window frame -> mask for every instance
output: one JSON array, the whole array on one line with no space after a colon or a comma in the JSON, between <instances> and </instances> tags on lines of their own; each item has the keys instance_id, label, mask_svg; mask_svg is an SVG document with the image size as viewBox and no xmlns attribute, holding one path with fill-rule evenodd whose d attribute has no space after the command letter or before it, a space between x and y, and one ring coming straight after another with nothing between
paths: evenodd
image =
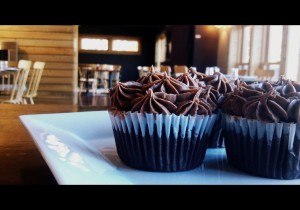
<instances>
[{"instance_id":1,"label":"window frame","mask_svg":"<svg viewBox=\"0 0 300 210\"><path fill-rule=\"evenodd\" d=\"M274 75L272 78L273 82L279 79L281 75L286 75L289 70L287 64L289 55L288 48L294 45L289 44L290 25L283 25L282 36L281 45L280 62L268 62L269 40L269 29L272 25L252 25L250 51L250 57L249 64L241 62L242 54L241 56L242 48L242 32L243 27L248 25L237 25L232 27L230 31L228 32L229 36L228 41L228 53L227 62L228 73L233 68L244 68L249 65L248 70L248 75L256 75L256 70L261 69L274 71ZM299 55L299 61L298 74L297 78L288 78L296 80L300 83L300 53ZM300 51L300 45L299 48Z\"/></svg>"},{"instance_id":2,"label":"window frame","mask_svg":"<svg viewBox=\"0 0 300 210\"><path fill-rule=\"evenodd\" d=\"M237 60L236 67L241 69L249 71L250 67L251 54L252 42L252 36L253 26L251 25L243 25L242 27L241 25L238 31L238 41L237 48L238 46L237 53ZM247 63L243 62L243 57L244 47L244 38L245 34L244 33L244 28L246 27L250 27L250 32L249 49L249 59Z\"/></svg>"},{"instance_id":3,"label":"window frame","mask_svg":"<svg viewBox=\"0 0 300 210\"><path fill-rule=\"evenodd\" d=\"M108 52L109 48L109 40L106 38L98 37L96 38L92 37L94 38L88 37L89 38L85 37L81 37L79 43L79 49L82 51L87 51L102 52ZM108 41L107 46L107 50L102 50L88 49L82 49L82 45L80 44L82 44L81 40L84 39L97 39L101 40L99 39L104 39Z\"/></svg>"},{"instance_id":4,"label":"window frame","mask_svg":"<svg viewBox=\"0 0 300 210\"><path fill-rule=\"evenodd\" d=\"M241 30L242 35L241 38L241 42L240 59L240 65L246 65L250 63L251 52L252 36L251 37L252 31L252 26L250 25L244 25L246 26L242 26L242 32ZM244 43L244 40L246 35L245 34L245 30L248 26L249 28L249 47L248 62L244 62L243 59L246 45L245 47Z\"/></svg>"},{"instance_id":5,"label":"window frame","mask_svg":"<svg viewBox=\"0 0 300 210\"><path fill-rule=\"evenodd\" d=\"M286 53L286 57L285 61L284 70L285 70L284 75L286 75L286 78L291 79L291 78L296 81L300 82L300 43L298 46L292 41L295 41L291 39L292 33L294 36L295 32L293 30L292 32L292 27L300 27L300 25L288 25L287 28L287 36ZM292 71L289 65L290 57L290 49L291 45L296 46L296 51L298 52L295 53L297 58L292 59L298 61L294 70L296 71L296 75L290 74L290 72L295 72L293 71ZM288 77L288 74L292 76ZM295 34L299 36L297 33ZM300 42L300 40L298 41Z\"/></svg>"},{"instance_id":6,"label":"window frame","mask_svg":"<svg viewBox=\"0 0 300 210\"><path fill-rule=\"evenodd\" d=\"M265 28L263 36L264 36L263 57L262 63L261 65L264 70L270 71L274 71L274 78L279 78L280 75L285 74L283 68L285 60L284 58L286 53L287 37L286 30L287 32L287 26L285 25L279 25L282 26L282 36L281 45L280 60L277 62L268 62L269 58L270 40L270 29L272 25L266 25ZM277 66L277 68L275 67L274 69L274 66Z\"/></svg>"},{"instance_id":7,"label":"window frame","mask_svg":"<svg viewBox=\"0 0 300 210\"><path fill-rule=\"evenodd\" d=\"M96 35L84 34L80 34L78 40L78 48L80 53L102 54L106 54L125 55L140 55L141 53L141 38L137 37L122 36L104 35ZM108 41L108 50L90 50L82 49L81 46L81 39L84 39L82 38L93 39L107 39ZM137 52L123 51L113 51L112 48L112 44L113 40L118 40L137 41L138 43L138 50Z\"/></svg>"},{"instance_id":8,"label":"window frame","mask_svg":"<svg viewBox=\"0 0 300 210\"><path fill-rule=\"evenodd\" d=\"M280 61L276 62L269 62L268 60L269 56L270 40L270 29L271 25L267 25L269 26L266 26L265 41L265 49L263 57L263 61L262 63L267 66L267 68L270 66L268 65L274 65L278 64L280 69L280 67L282 60L283 46L284 46L283 44L285 36L284 31L285 33L285 27L283 24L282 27L283 27L282 32L281 49L280 56Z\"/></svg>"}]
</instances>

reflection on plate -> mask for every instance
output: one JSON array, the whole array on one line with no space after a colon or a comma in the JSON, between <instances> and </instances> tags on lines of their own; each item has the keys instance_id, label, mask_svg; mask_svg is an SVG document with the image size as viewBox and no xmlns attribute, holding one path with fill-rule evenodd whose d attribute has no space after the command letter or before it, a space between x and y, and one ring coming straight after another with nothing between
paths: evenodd
<instances>
[{"instance_id":1,"label":"reflection on plate","mask_svg":"<svg viewBox=\"0 0 300 210\"><path fill-rule=\"evenodd\" d=\"M21 121L28 130L59 184L300 184L300 180L279 180L263 178L250 175L233 168L227 164L225 149L208 149L203 164L199 167L190 171L165 173L140 171L126 166L121 162L117 154L110 121L107 111L94 111L92 112L85 112L52 114L26 115L20 116Z\"/></svg>"}]
</instances>

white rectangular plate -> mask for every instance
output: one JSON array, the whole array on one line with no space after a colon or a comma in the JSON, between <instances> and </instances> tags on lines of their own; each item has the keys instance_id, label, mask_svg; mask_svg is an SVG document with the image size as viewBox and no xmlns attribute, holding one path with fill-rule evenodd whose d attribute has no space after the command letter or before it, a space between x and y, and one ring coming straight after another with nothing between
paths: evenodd
<instances>
[{"instance_id":1,"label":"white rectangular plate","mask_svg":"<svg viewBox=\"0 0 300 210\"><path fill-rule=\"evenodd\" d=\"M120 160L117 154L111 124L110 119L107 111L94 111L90 112L64 113L54 114L25 115L20 116L21 121L28 130L56 179L59 184L300 184L300 180L280 180L257 177L242 172L228 165L227 162L225 149L208 149L203 164L199 167L193 170L182 172L171 172L167 173L140 171L126 166Z\"/></svg>"}]
</instances>

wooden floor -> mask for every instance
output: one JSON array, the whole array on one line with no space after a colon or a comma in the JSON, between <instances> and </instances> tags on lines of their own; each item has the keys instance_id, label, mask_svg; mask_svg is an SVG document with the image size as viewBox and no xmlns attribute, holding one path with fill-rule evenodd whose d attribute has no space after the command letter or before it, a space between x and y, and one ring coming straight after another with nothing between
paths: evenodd
<instances>
[{"instance_id":1,"label":"wooden floor","mask_svg":"<svg viewBox=\"0 0 300 210\"><path fill-rule=\"evenodd\" d=\"M108 107L110 104L110 99L109 95L104 93L102 94L94 94L88 93L90 94L85 94L79 93L78 96L78 105L81 106L95 106Z\"/></svg>"}]
</instances>

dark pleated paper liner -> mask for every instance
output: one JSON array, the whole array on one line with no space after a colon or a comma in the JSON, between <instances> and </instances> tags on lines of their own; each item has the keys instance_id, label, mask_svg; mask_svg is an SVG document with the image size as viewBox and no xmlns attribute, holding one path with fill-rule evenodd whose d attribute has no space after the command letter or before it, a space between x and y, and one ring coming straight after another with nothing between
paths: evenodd
<instances>
[{"instance_id":1,"label":"dark pleated paper liner","mask_svg":"<svg viewBox=\"0 0 300 210\"><path fill-rule=\"evenodd\" d=\"M222 114L222 124L225 141L225 147L229 164L230 164L246 172L259 176L277 179L296 179L300 178L300 124L290 123L267 123L256 120L251 120L239 117L230 116L226 114Z\"/></svg>"},{"instance_id":2,"label":"dark pleated paper liner","mask_svg":"<svg viewBox=\"0 0 300 210\"><path fill-rule=\"evenodd\" d=\"M216 112L217 115L215 124L214 125L211 134L210 138L209 136L208 148L224 148L225 146L224 139L222 131L222 123L221 118L222 116L221 111L219 108Z\"/></svg>"},{"instance_id":3,"label":"dark pleated paper liner","mask_svg":"<svg viewBox=\"0 0 300 210\"><path fill-rule=\"evenodd\" d=\"M199 115L194 117L190 116L185 116L154 114L135 113L128 112L123 115L114 115L109 111L118 154L123 163L129 166L137 169L149 171L166 172L190 170L201 165L203 161L206 152L208 140L216 119L216 114L204 117Z\"/></svg>"}]
</instances>

